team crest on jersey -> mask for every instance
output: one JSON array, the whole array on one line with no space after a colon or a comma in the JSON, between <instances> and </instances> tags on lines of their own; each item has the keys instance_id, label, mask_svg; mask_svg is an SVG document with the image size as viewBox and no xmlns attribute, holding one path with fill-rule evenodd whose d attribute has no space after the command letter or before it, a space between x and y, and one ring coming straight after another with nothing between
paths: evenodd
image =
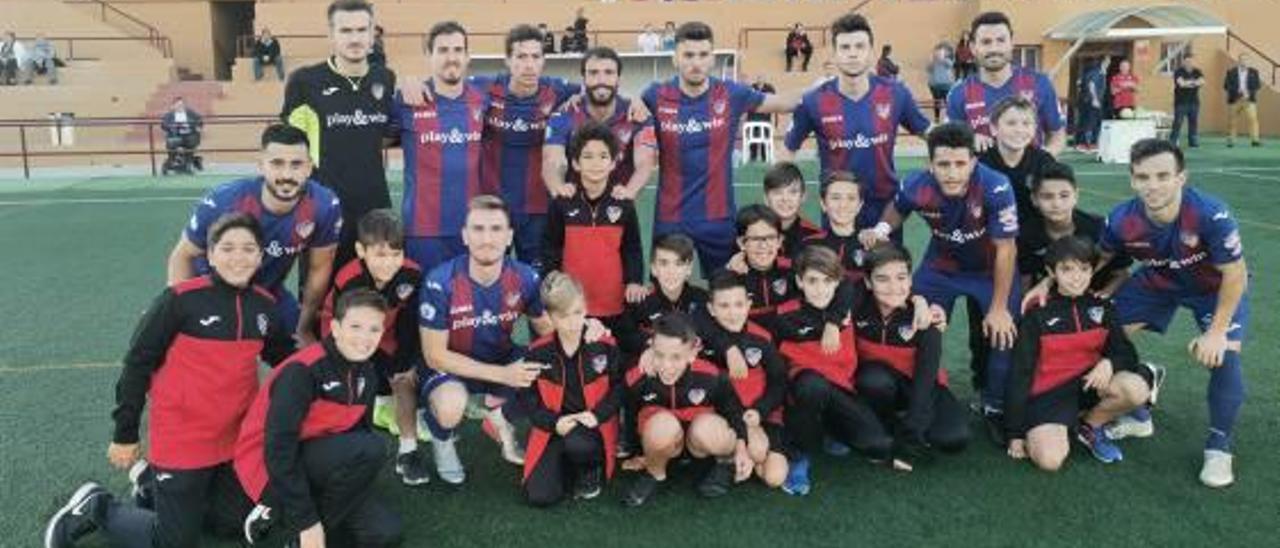
<instances>
[{"instance_id":1,"label":"team crest on jersey","mask_svg":"<svg viewBox=\"0 0 1280 548\"><path fill-rule=\"evenodd\" d=\"M629 143L634 133L629 129L624 129L626 130L621 131L616 134L619 144L625 143Z\"/></svg>"},{"instance_id":2,"label":"team crest on jersey","mask_svg":"<svg viewBox=\"0 0 1280 548\"><path fill-rule=\"evenodd\" d=\"M412 284L406 283L401 283L396 288L396 294L399 300L406 300L413 291L413 287Z\"/></svg>"},{"instance_id":3,"label":"team crest on jersey","mask_svg":"<svg viewBox=\"0 0 1280 548\"><path fill-rule=\"evenodd\" d=\"M888 119L891 113L892 105L888 104L876 104L875 111L877 116L882 119Z\"/></svg>"},{"instance_id":4,"label":"team crest on jersey","mask_svg":"<svg viewBox=\"0 0 1280 548\"><path fill-rule=\"evenodd\" d=\"M706 394L706 390L699 388L693 388L688 391L688 399L692 404L697 405L701 404L705 400Z\"/></svg>"},{"instance_id":5,"label":"team crest on jersey","mask_svg":"<svg viewBox=\"0 0 1280 548\"><path fill-rule=\"evenodd\" d=\"M715 115L719 116L724 115L727 109L727 103L723 100L718 100L713 103L712 108Z\"/></svg>"},{"instance_id":6,"label":"team crest on jersey","mask_svg":"<svg viewBox=\"0 0 1280 548\"><path fill-rule=\"evenodd\" d=\"M435 307L430 304L425 302L420 305L419 312L421 317L426 321L431 321L435 318L436 312Z\"/></svg>"},{"instance_id":7,"label":"team crest on jersey","mask_svg":"<svg viewBox=\"0 0 1280 548\"><path fill-rule=\"evenodd\" d=\"M856 249L853 254L853 261L855 265L860 267L863 266L865 259L865 252L861 249Z\"/></svg>"},{"instance_id":8,"label":"team crest on jersey","mask_svg":"<svg viewBox=\"0 0 1280 548\"><path fill-rule=\"evenodd\" d=\"M914 325L901 325L898 329L898 334L902 341L907 342L911 341L916 331Z\"/></svg>"},{"instance_id":9,"label":"team crest on jersey","mask_svg":"<svg viewBox=\"0 0 1280 548\"><path fill-rule=\"evenodd\" d=\"M762 358L762 349L755 347L748 347L743 353L746 360L751 367L757 366Z\"/></svg>"},{"instance_id":10,"label":"team crest on jersey","mask_svg":"<svg viewBox=\"0 0 1280 548\"><path fill-rule=\"evenodd\" d=\"M973 218L977 219L981 217L983 212L983 207L979 204L975 204L970 206L969 211Z\"/></svg>"},{"instance_id":11,"label":"team crest on jersey","mask_svg":"<svg viewBox=\"0 0 1280 548\"><path fill-rule=\"evenodd\" d=\"M382 100L385 93L385 88L383 84L379 82L376 82L371 85L371 93L375 100Z\"/></svg>"},{"instance_id":12,"label":"team crest on jersey","mask_svg":"<svg viewBox=\"0 0 1280 548\"><path fill-rule=\"evenodd\" d=\"M506 298L506 302L509 307L515 307L519 304L520 300L520 295L518 292L514 292L508 294Z\"/></svg>"},{"instance_id":13,"label":"team crest on jersey","mask_svg":"<svg viewBox=\"0 0 1280 548\"><path fill-rule=\"evenodd\" d=\"M608 366L608 357L605 355L598 355L592 358L592 367L594 371L598 374L602 374Z\"/></svg>"},{"instance_id":14,"label":"team crest on jersey","mask_svg":"<svg viewBox=\"0 0 1280 548\"><path fill-rule=\"evenodd\" d=\"M1022 90L1019 92L1021 97L1026 100L1030 102L1035 102L1035 91L1029 89L1027 90Z\"/></svg>"},{"instance_id":15,"label":"team crest on jersey","mask_svg":"<svg viewBox=\"0 0 1280 548\"><path fill-rule=\"evenodd\" d=\"M1095 306L1088 309L1088 315L1091 320L1095 323L1101 323L1103 319L1104 315L1104 308L1100 306Z\"/></svg>"},{"instance_id":16,"label":"team crest on jersey","mask_svg":"<svg viewBox=\"0 0 1280 548\"><path fill-rule=\"evenodd\" d=\"M606 215L611 223L613 222L617 222L621 216L622 212L620 206L609 206L606 210Z\"/></svg>"},{"instance_id":17,"label":"team crest on jersey","mask_svg":"<svg viewBox=\"0 0 1280 548\"><path fill-rule=\"evenodd\" d=\"M305 239L309 237L314 230L315 226L314 222L306 221L295 226L295 232L300 238Z\"/></svg>"},{"instance_id":18,"label":"team crest on jersey","mask_svg":"<svg viewBox=\"0 0 1280 548\"><path fill-rule=\"evenodd\" d=\"M471 114L473 121L479 122L483 115L483 109L478 107L472 109Z\"/></svg>"},{"instance_id":19,"label":"team crest on jersey","mask_svg":"<svg viewBox=\"0 0 1280 548\"><path fill-rule=\"evenodd\" d=\"M788 281L784 278L773 280L772 285L773 291L778 295L786 295L788 287Z\"/></svg>"},{"instance_id":20,"label":"team crest on jersey","mask_svg":"<svg viewBox=\"0 0 1280 548\"><path fill-rule=\"evenodd\" d=\"M1181 241L1185 246L1190 247L1194 247L1198 245L1200 241L1199 236L1192 232L1182 232L1180 236Z\"/></svg>"},{"instance_id":21,"label":"team crest on jersey","mask_svg":"<svg viewBox=\"0 0 1280 548\"><path fill-rule=\"evenodd\" d=\"M258 313L256 317L256 321L260 336L266 336L269 324L269 320L266 314L262 313Z\"/></svg>"}]
</instances>

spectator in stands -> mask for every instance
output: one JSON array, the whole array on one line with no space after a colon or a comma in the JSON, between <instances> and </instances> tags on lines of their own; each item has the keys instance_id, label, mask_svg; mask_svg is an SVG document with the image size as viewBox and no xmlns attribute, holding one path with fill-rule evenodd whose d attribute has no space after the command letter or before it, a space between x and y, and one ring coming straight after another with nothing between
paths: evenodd
<instances>
[{"instance_id":1,"label":"spectator in stands","mask_svg":"<svg viewBox=\"0 0 1280 548\"><path fill-rule=\"evenodd\" d=\"M935 116L935 121L941 122L941 116L942 108L949 90L955 83L954 62L952 58L952 52L949 44L944 42L935 46L931 60L927 67L928 84L933 101L933 108Z\"/></svg>"},{"instance_id":2,"label":"spectator in stands","mask_svg":"<svg viewBox=\"0 0 1280 548\"><path fill-rule=\"evenodd\" d=\"M1188 146L1193 148L1198 146L1199 89L1205 84L1203 73L1194 64L1194 59L1192 53L1188 52L1181 57L1179 68L1174 73L1175 86L1174 91L1174 118L1169 139L1174 143L1178 143L1183 120L1187 120L1188 128Z\"/></svg>"},{"instance_id":3,"label":"spectator in stands","mask_svg":"<svg viewBox=\"0 0 1280 548\"><path fill-rule=\"evenodd\" d=\"M662 36L657 33L651 24L645 23L643 32L637 38L637 46L638 50L644 53L656 53L662 48Z\"/></svg>"},{"instance_id":4,"label":"spectator in stands","mask_svg":"<svg viewBox=\"0 0 1280 548\"><path fill-rule=\"evenodd\" d=\"M1248 53L1241 53L1238 58L1238 64L1228 70L1224 80L1224 89L1227 94L1229 136L1227 142L1228 147L1233 147L1237 131L1237 119L1242 116L1246 118L1248 123L1253 147L1261 146L1260 131L1257 113L1257 94L1261 87L1261 82L1258 71L1248 65L1249 59Z\"/></svg>"},{"instance_id":5,"label":"spectator in stands","mask_svg":"<svg viewBox=\"0 0 1280 548\"><path fill-rule=\"evenodd\" d=\"M957 44L955 52L955 68L957 80L964 79L973 72L975 66L973 53L968 41L968 37L966 32L962 31Z\"/></svg>"},{"instance_id":6,"label":"spectator in stands","mask_svg":"<svg viewBox=\"0 0 1280 548\"><path fill-rule=\"evenodd\" d=\"M876 74L882 78L891 79L896 79L900 71L900 67L891 59L892 48L890 44L885 44L882 48L882 52L876 68Z\"/></svg>"},{"instance_id":7,"label":"spectator in stands","mask_svg":"<svg viewBox=\"0 0 1280 548\"><path fill-rule=\"evenodd\" d=\"M673 52L675 49L676 40L675 36L676 32L676 24L672 21L667 21L665 24L661 40L661 47L662 51Z\"/></svg>"},{"instance_id":8,"label":"spectator in stands","mask_svg":"<svg viewBox=\"0 0 1280 548\"><path fill-rule=\"evenodd\" d=\"M1112 108L1117 118L1131 118L1136 107L1136 101L1138 90L1139 80L1132 70L1131 61L1127 60L1120 60L1118 72L1110 78L1110 90L1112 97Z\"/></svg>"},{"instance_id":9,"label":"spectator in stands","mask_svg":"<svg viewBox=\"0 0 1280 548\"><path fill-rule=\"evenodd\" d=\"M192 169L201 170L203 166L200 157L194 154L200 143L203 121L199 113L187 107L183 98L179 96L174 99L170 111L163 116L160 129L165 133L166 147L168 154L163 171L192 173Z\"/></svg>"},{"instance_id":10,"label":"spectator in stands","mask_svg":"<svg viewBox=\"0 0 1280 548\"><path fill-rule=\"evenodd\" d=\"M544 54L553 54L556 52L555 43L555 38L553 34L549 29L546 23L539 23L538 30L543 34L543 45L542 49Z\"/></svg>"},{"instance_id":11,"label":"spectator in stands","mask_svg":"<svg viewBox=\"0 0 1280 548\"><path fill-rule=\"evenodd\" d=\"M582 7L578 7L575 13L575 18L573 23L566 31L567 34L571 34L573 38L572 43L574 46L573 52L578 53L585 53L589 46L589 40L587 34L588 19L584 15L584 11ZM562 48L562 52L568 53L569 51Z\"/></svg>"},{"instance_id":12,"label":"spectator in stands","mask_svg":"<svg viewBox=\"0 0 1280 548\"><path fill-rule=\"evenodd\" d=\"M16 38L12 31L7 31L4 35L3 42L0 42L0 85L16 85L19 81L21 70L26 57L25 47Z\"/></svg>"},{"instance_id":13,"label":"spectator in stands","mask_svg":"<svg viewBox=\"0 0 1280 548\"><path fill-rule=\"evenodd\" d=\"M795 57L802 56L801 72L807 72L811 56L813 52L813 47L802 24L795 23L786 40L786 46L785 50L786 60L786 71L790 72L792 68L792 64Z\"/></svg>"},{"instance_id":14,"label":"spectator in stands","mask_svg":"<svg viewBox=\"0 0 1280 548\"><path fill-rule=\"evenodd\" d=\"M269 29L264 27L255 41L253 52L253 69L255 81L262 80L262 67L266 65L273 65L279 81L285 81L285 71L279 42L272 36Z\"/></svg>"},{"instance_id":15,"label":"spectator in stands","mask_svg":"<svg viewBox=\"0 0 1280 548\"><path fill-rule=\"evenodd\" d=\"M43 33L38 33L30 54L30 67L27 77L26 83L30 83L35 76L40 75L47 76L50 84L58 84L57 70L61 60L57 58L56 50L51 42L47 39Z\"/></svg>"},{"instance_id":16,"label":"spectator in stands","mask_svg":"<svg viewBox=\"0 0 1280 548\"><path fill-rule=\"evenodd\" d=\"M387 59L385 51L384 36L384 28L380 25L375 25L375 32L373 44L367 56L367 63L371 66L381 66L385 67L387 63Z\"/></svg>"}]
</instances>

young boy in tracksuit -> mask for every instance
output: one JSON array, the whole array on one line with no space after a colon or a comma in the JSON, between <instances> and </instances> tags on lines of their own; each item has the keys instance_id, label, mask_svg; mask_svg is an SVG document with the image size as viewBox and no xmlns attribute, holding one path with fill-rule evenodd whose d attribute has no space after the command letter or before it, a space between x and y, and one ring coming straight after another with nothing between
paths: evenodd
<instances>
[{"instance_id":1,"label":"young boy in tracksuit","mask_svg":"<svg viewBox=\"0 0 1280 548\"><path fill-rule=\"evenodd\" d=\"M374 425L392 430L399 438L395 469L404 484L414 486L429 482L429 472L417 444L420 437L428 436L428 432L418 432L416 417L417 397L417 369L422 359L421 347L415 314L418 303L418 290L423 274L417 264L405 256L402 224L390 209L377 209L369 212L359 222L355 247L357 258L342 267L334 279L334 283L321 308L321 336L329 336L336 298L353 289L367 289L380 293L388 305L381 342L372 359L382 380L374 412ZM394 398L394 412L390 403Z\"/></svg>"},{"instance_id":2,"label":"young boy in tracksuit","mask_svg":"<svg viewBox=\"0 0 1280 548\"><path fill-rule=\"evenodd\" d=\"M722 271L711 278L710 299L705 312L698 314L695 320L703 345L698 356L729 374L731 384L744 407L743 420L747 427L749 452L753 461L755 475L770 487L780 487L787 476L786 458L782 452L782 408L786 395L787 367L773 343L771 333L749 319L751 301L743 278L727 271ZM726 357L726 349L735 348L744 357L745 369L735 369Z\"/></svg>"},{"instance_id":3,"label":"young boy in tracksuit","mask_svg":"<svg viewBox=\"0 0 1280 548\"><path fill-rule=\"evenodd\" d=\"M1010 442L1007 454L1016 459L1029 458L1039 469L1052 472L1059 470L1069 453L1071 432L1099 460L1107 464L1121 461L1124 455L1105 430L1104 424L1148 402L1152 383L1151 369L1141 366L1111 302L1092 295L1090 286L1097 258L1096 248L1085 239L1069 235L1051 243L1044 259L1055 286L1044 306L1028 311L1019 324L1019 337L1013 352L1013 363L1007 395L1006 432Z\"/></svg>"},{"instance_id":4,"label":"young boy in tracksuit","mask_svg":"<svg viewBox=\"0 0 1280 548\"><path fill-rule=\"evenodd\" d=\"M369 289L356 289L343 293L336 301L329 336L291 356L268 377L245 418L236 446L235 471L245 491L258 505L243 525L248 542L256 542L273 529L303 546L347 546L376 547L395 546L401 542L402 525L400 516L384 506L372 491L377 477L388 457L385 440L372 429L372 412L381 379L371 358L379 348L387 307L381 296Z\"/></svg>"},{"instance_id":5,"label":"young boy in tracksuit","mask_svg":"<svg viewBox=\"0 0 1280 548\"><path fill-rule=\"evenodd\" d=\"M856 285L862 281L864 274L865 247L859 236L856 223L863 206L860 183L853 173L842 171L833 171L824 176L820 190L821 205L830 225L828 229L810 236L803 241L802 247L818 245L828 248L836 254L846 278Z\"/></svg>"},{"instance_id":6,"label":"young boy in tracksuit","mask_svg":"<svg viewBox=\"0 0 1280 548\"><path fill-rule=\"evenodd\" d=\"M891 243L877 247L868 254L866 285L870 294L854 309L853 318L856 329L857 372L855 376L855 389L874 410L887 431L895 433L895 458L909 465L928 458L932 449L955 453L966 446L970 435L966 408L948 391L946 370L941 367L942 332L939 327L931 325L923 329L916 328L915 309L911 291L911 259L906 250Z\"/></svg>"},{"instance_id":7,"label":"young boy in tracksuit","mask_svg":"<svg viewBox=\"0 0 1280 548\"><path fill-rule=\"evenodd\" d=\"M779 216L781 221L782 239L781 255L793 260L808 237L821 232L819 227L804 217L803 212L806 190L804 176L798 166L791 162L783 161L774 164L765 174L763 179L764 203Z\"/></svg>"},{"instance_id":8,"label":"young boy in tracksuit","mask_svg":"<svg viewBox=\"0 0 1280 548\"><path fill-rule=\"evenodd\" d=\"M211 223L207 235L207 256L212 272L168 288L156 299L137 327L116 388L115 432L107 453L111 464L130 471L136 505L118 503L101 485L91 482L82 485L48 524L45 535L46 548L72 546L80 537L99 529L117 546L176 547L195 546L206 527L217 536L235 538L253 505L236 480L231 461L243 418L258 389L259 357L274 365L294 350L291 334L276 318L274 296L251 282L262 260L261 227L251 215L230 212ZM139 427L148 399L151 403L147 461L141 460Z\"/></svg>"},{"instance_id":9,"label":"young boy in tracksuit","mask_svg":"<svg viewBox=\"0 0 1280 548\"><path fill-rule=\"evenodd\" d=\"M642 245L638 220L633 201L614 198L609 178L617 164L618 146L616 138L608 127L597 122L588 122L575 132L569 144L568 153L578 177L577 190L573 197L556 197L549 206L542 261L543 274L560 270L581 281L585 290L587 314L615 329L628 301L637 302L645 297Z\"/></svg>"},{"instance_id":10,"label":"young boy in tracksuit","mask_svg":"<svg viewBox=\"0 0 1280 548\"><path fill-rule=\"evenodd\" d=\"M764 205L753 204L741 208L736 215L737 244L742 256L741 264L730 263L728 269L742 276L751 306L750 319L768 330L771 326L776 315L777 305L795 297L797 293L794 284L790 259L782 255L782 232L781 221L777 214Z\"/></svg>"},{"instance_id":11,"label":"young boy in tracksuit","mask_svg":"<svg viewBox=\"0 0 1280 548\"><path fill-rule=\"evenodd\" d=\"M698 486L698 492L705 497L719 497L728 493L735 479L743 480L749 476L754 465L747 448L747 429L743 417L744 410L727 376L714 365L697 358L698 338L692 321L686 314L675 312L664 315L655 322L648 363L629 372L627 396L638 410L637 426L642 442L644 467L622 500L628 506L640 506L650 500L667 478L668 464L687 450L692 457L715 459Z\"/></svg>"},{"instance_id":12,"label":"young boy in tracksuit","mask_svg":"<svg viewBox=\"0 0 1280 548\"><path fill-rule=\"evenodd\" d=\"M586 306L583 288L576 279L562 272L550 272L541 283L541 298L555 331L531 343L525 358L526 362L541 364L542 370L531 389L524 392L531 421L523 478L523 489L526 500L534 506L549 506L563 499L568 491L576 499L590 499L598 496L605 480L613 475L618 429L617 414L621 404L624 372L621 355L614 341L607 337L589 343L585 340Z\"/></svg>"}]
</instances>

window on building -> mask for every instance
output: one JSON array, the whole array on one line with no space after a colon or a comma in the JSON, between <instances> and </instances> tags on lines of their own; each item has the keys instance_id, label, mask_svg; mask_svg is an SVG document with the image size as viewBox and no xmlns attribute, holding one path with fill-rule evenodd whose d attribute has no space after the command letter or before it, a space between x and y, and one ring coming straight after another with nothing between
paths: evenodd
<instances>
[{"instance_id":1,"label":"window on building","mask_svg":"<svg viewBox=\"0 0 1280 548\"><path fill-rule=\"evenodd\" d=\"M1042 46L1036 45L1024 45L1020 46L1015 46L1013 52L1013 62L1015 66L1036 70L1040 70L1043 50Z\"/></svg>"}]
</instances>

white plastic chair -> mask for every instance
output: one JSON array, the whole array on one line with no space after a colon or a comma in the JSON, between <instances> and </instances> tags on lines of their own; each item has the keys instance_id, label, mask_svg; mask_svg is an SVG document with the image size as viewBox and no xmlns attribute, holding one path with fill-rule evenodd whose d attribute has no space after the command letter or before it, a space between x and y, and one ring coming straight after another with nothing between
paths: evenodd
<instances>
[{"instance_id":1,"label":"white plastic chair","mask_svg":"<svg viewBox=\"0 0 1280 548\"><path fill-rule=\"evenodd\" d=\"M751 156L752 145L762 145L764 152L765 162L771 165L774 161L774 129L771 123L766 121L749 121L741 125L741 148L739 156L739 165L750 162Z\"/></svg>"}]
</instances>

